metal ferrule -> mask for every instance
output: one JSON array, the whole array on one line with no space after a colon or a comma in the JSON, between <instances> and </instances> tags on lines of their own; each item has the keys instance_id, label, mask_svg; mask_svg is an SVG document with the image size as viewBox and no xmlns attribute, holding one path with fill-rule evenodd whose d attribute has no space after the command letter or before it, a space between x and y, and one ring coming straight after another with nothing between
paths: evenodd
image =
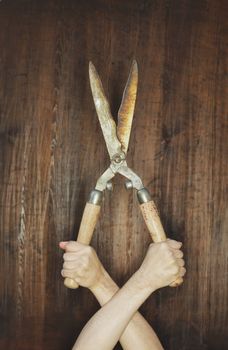
<instances>
[{"instance_id":1,"label":"metal ferrule","mask_svg":"<svg viewBox=\"0 0 228 350\"><path fill-rule=\"evenodd\" d=\"M95 189L96 190L91 191L89 197L88 202L95 205L100 205L102 200L103 192L100 191Z\"/></svg>"},{"instance_id":2,"label":"metal ferrule","mask_svg":"<svg viewBox=\"0 0 228 350\"><path fill-rule=\"evenodd\" d=\"M151 196L149 192L146 188L143 188L137 191L137 197L140 204L142 204L148 202L152 200Z\"/></svg>"}]
</instances>

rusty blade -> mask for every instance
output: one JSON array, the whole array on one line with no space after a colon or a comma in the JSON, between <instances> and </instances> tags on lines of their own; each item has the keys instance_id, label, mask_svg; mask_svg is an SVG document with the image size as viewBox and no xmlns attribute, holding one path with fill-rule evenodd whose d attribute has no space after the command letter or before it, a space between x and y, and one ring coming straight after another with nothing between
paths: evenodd
<instances>
[{"instance_id":1,"label":"rusty blade","mask_svg":"<svg viewBox=\"0 0 228 350\"><path fill-rule=\"evenodd\" d=\"M130 135L133 117L136 97L137 92L138 78L138 67L135 59L132 64L130 73L125 87L122 99L121 105L118 112L118 117L117 136L120 141L122 146L122 150L127 153Z\"/></svg>"},{"instance_id":2,"label":"rusty blade","mask_svg":"<svg viewBox=\"0 0 228 350\"><path fill-rule=\"evenodd\" d=\"M91 61L89 64L89 70L90 84L92 92L94 102L97 113L102 130L110 158L111 158L116 154L121 152L121 144L117 137L116 130L116 125L111 114L110 107L107 98L106 98L102 84L98 74Z\"/></svg>"}]
</instances>

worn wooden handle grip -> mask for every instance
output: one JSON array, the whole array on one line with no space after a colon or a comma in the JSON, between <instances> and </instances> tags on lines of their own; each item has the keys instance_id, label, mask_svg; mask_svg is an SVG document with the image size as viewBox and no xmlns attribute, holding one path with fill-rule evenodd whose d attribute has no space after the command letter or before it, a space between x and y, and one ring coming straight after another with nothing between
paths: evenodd
<instances>
[{"instance_id":1,"label":"worn wooden handle grip","mask_svg":"<svg viewBox=\"0 0 228 350\"><path fill-rule=\"evenodd\" d=\"M148 202L140 204L140 208L145 222L150 233L151 237L154 242L161 242L166 240L167 238L162 225L157 208L153 200L148 201ZM173 282L170 286L173 287L179 286L182 282L182 280L183 279L179 278Z\"/></svg>"},{"instance_id":2,"label":"worn wooden handle grip","mask_svg":"<svg viewBox=\"0 0 228 350\"><path fill-rule=\"evenodd\" d=\"M157 209L154 202L151 199L151 201L141 204L140 207L144 220L149 231L152 239L154 242L158 242L165 241L166 239L166 235L163 228Z\"/></svg>"},{"instance_id":3,"label":"worn wooden handle grip","mask_svg":"<svg viewBox=\"0 0 228 350\"><path fill-rule=\"evenodd\" d=\"M84 244L89 245L92 238L93 233L99 216L101 206L91 203L87 202L84 210L80 226L78 235L77 242ZM76 281L70 278L65 278L64 283L65 286L72 289L76 289L79 287Z\"/></svg>"}]
</instances>

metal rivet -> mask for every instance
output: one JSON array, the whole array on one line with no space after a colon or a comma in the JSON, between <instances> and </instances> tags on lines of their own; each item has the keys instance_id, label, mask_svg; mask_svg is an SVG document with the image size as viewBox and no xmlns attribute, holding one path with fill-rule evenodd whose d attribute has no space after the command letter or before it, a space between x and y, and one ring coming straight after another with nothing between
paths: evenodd
<instances>
[{"instance_id":1,"label":"metal rivet","mask_svg":"<svg viewBox=\"0 0 228 350\"><path fill-rule=\"evenodd\" d=\"M127 180L125 183L125 188L128 190L133 188L133 184L131 180Z\"/></svg>"},{"instance_id":2,"label":"metal rivet","mask_svg":"<svg viewBox=\"0 0 228 350\"><path fill-rule=\"evenodd\" d=\"M106 185L106 189L110 191L114 190L113 189L113 185L111 181L108 181Z\"/></svg>"}]
</instances>

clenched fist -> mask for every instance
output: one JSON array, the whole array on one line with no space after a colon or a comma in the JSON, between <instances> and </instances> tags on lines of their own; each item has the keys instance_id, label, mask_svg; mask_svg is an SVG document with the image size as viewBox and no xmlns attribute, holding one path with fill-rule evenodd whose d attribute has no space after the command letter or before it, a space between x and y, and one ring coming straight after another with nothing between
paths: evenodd
<instances>
[{"instance_id":1,"label":"clenched fist","mask_svg":"<svg viewBox=\"0 0 228 350\"><path fill-rule=\"evenodd\" d=\"M67 242L60 242L60 247L66 251L63 256L64 260L63 268L61 273L64 278L68 277L75 280L78 284L84 287L91 288L98 283L100 279L103 274L104 268L99 260L95 251L92 247L72 241Z\"/></svg>"},{"instance_id":2,"label":"clenched fist","mask_svg":"<svg viewBox=\"0 0 228 350\"><path fill-rule=\"evenodd\" d=\"M186 271L184 267L183 253L180 249L183 243L168 239L166 241L158 243L154 243L150 244L149 248L142 264L137 273L142 277L140 277L143 282L143 286L149 287L151 286L156 289L164 287L170 285L178 279L182 281Z\"/></svg>"},{"instance_id":3,"label":"clenched fist","mask_svg":"<svg viewBox=\"0 0 228 350\"><path fill-rule=\"evenodd\" d=\"M184 267L183 253L180 249L182 244L174 240L167 239L165 242L155 243L150 244L146 255L141 266L136 273L139 279L139 282L142 287L150 287L154 290L173 284L178 278L181 282L187 270ZM107 274L96 253L92 247L73 241L61 242L60 247L65 250L63 269L61 273L64 278L68 277L75 280L79 285L91 289L98 285L101 280L104 281Z\"/></svg>"}]
</instances>

